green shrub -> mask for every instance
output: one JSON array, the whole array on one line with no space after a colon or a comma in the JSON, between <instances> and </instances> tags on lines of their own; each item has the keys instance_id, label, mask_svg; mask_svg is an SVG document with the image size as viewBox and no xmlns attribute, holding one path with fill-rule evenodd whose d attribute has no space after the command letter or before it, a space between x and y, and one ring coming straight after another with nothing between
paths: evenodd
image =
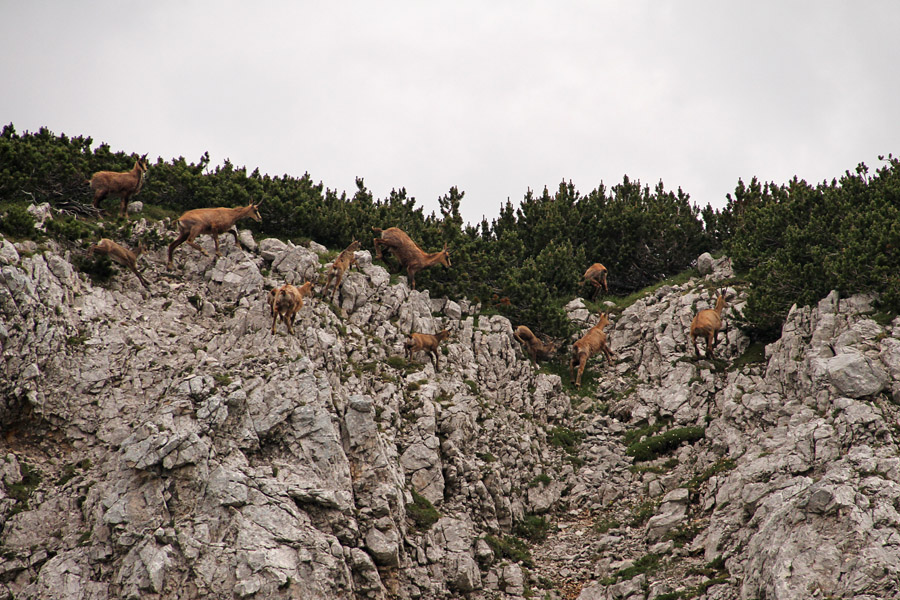
<instances>
[{"instance_id":1,"label":"green shrub","mask_svg":"<svg viewBox=\"0 0 900 600\"><path fill-rule=\"evenodd\" d=\"M430 501L419 494L413 488L412 492L413 502L406 505L407 516L411 519L419 531L426 531L440 519L440 514Z\"/></svg>"},{"instance_id":2,"label":"green shrub","mask_svg":"<svg viewBox=\"0 0 900 600\"><path fill-rule=\"evenodd\" d=\"M23 205L12 204L0 209L0 233L16 238L32 238L35 234L35 221L33 215L27 211Z\"/></svg>"},{"instance_id":3,"label":"green shrub","mask_svg":"<svg viewBox=\"0 0 900 600\"><path fill-rule=\"evenodd\" d=\"M533 567L533 562L530 551L526 543L520 539L516 537L508 535L498 538L491 535L486 535L484 539L491 549L496 559L501 559L505 558L516 562L520 562L524 565L529 568Z\"/></svg>"},{"instance_id":4,"label":"green shrub","mask_svg":"<svg viewBox=\"0 0 900 600\"><path fill-rule=\"evenodd\" d=\"M703 438L705 434L704 428L700 427L675 428L660 435L648 437L642 441L632 443L626 450L626 455L631 456L637 461L647 461L652 460L663 454L676 448L686 441L693 442Z\"/></svg>"},{"instance_id":5,"label":"green shrub","mask_svg":"<svg viewBox=\"0 0 900 600\"><path fill-rule=\"evenodd\" d=\"M900 159L889 156L873 177L865 164L858 165L853 173L848 170L841 178L813 186L795 177L788 184L761 183L754 179L747 185L740 181L719 219L726 253L733 259L736 269L748 273L747 279L752 283L741 323L754 339L770 341L779 337L785 315L793 304L804 305L815 304L833 289L845 296L862 292L880 293L880 309L900 312L900 251Z\"/></svg>"},{"instance_id":6,"label":"green shrub","mask_svg":"<svg viewBox=\"0 0 900 600\"><path fill-rule=\"evenodd\" d=\"M584 434L562 426L556 426L548 432L548 442L553 446L561 448L568 454L572 455L576 454L584 435Z\"/></svg>"},{"instance_id":7,"label":"green shrub","mask_svg":"<svg viewBox=\"0 0 900 600\"><path fill-rule=\"evenodd\" d=\"M516 522L513 529L515 535L536 543L543 542L547 538L552 526L544 517L536 515L525 515L521 520Z\"/></svg>"},{"instance_id":8,"label":"green shrub","mask_svg":"<svg viewBox=\"0 0 900 600\"><path fill-rule=\"evenodd\" d=\"M10 497L16 501L11 511L10 515L29 510L29 506L28 501L33 493L40 483L42 479L41 472L24 461L20 461L19 465L22 478L18 483L7 484L7 492Z\"/></svg>"}]
</instances>

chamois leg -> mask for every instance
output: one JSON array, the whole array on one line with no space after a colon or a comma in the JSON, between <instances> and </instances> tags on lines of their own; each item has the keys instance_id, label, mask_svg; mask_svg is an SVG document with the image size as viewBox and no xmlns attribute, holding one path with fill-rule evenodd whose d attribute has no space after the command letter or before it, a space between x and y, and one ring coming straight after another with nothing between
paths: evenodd
<instances>
[{"instance_id":1,"label":"chamois leg","mask_svg":"<svg viewBox=\"0 0 900 600\"><path fill-rule=\"evenodd\" d=\"M106 198L107 194L106 192L98 191L94 193L92 205L95 208L100 209L99 205L102 200Z\"/></svg>"},{"instance_id":2,"label":"chamois leg","mask_svg":"<svg viewBox=\"0 0 900 600\"><path fill-rule=\"evenodd\" d=\"M437 372L439 372L438 357L437 350L430 352L431 356L432 357L436 373Z\"/></svg>"},{"instance_id":3,"label":"chamois leg","mask_svg":"<svg viewBox=\"0 0 900 600\"><path fill-rule=\"evenodd\" d=\"M133 271L134 273L140 281L145 288L149 289L150 287L146 280L143 277L140 272L135 269Z\"/></svg>"},{"instance_id":4,"label":"chamois leg","mask_svg":"<svg viewBox=\"0 0 900 600\"><path fill-rule=\"evenodd\" d=\"M579 359L579 363L577 373L577 379L576 377L575 387L580 388L582 379L583 373L585 369L588 357L580 354Z\"/></svg>"},{"instance_id":5,"label":"chamois leg","mask_svg":"<svg viewBox=\"0 0 900 600\"><path fill-rule=\"evenodd\" d=\"M274 336L276 332L276 326L278 318L278 313L273 307L272 311L273 317L273 321L271 331L271 332Z\"/></svg>"},{"instance_id":6,"label":"chamois leg","mask_svg":"<svg viewBox=\"0 0 900 600\"><path fill-rule=\"evenodd\" d=\"M415 284L415 271L413 271L411 267L408 267L407 270L411 284L411 289L414 290L416 289Z\"/></svg>"},{"instance_id":7,"label":"chamois leg","mask_svg":"<svg viewBox=\"0 0 900 600\"><path fill-rule=\"evenodd\" d=\"M611 351L608 346L604 343L604 344L601 348L606 357L608 365L612 365L613 355Z\"/></svg>"},{"instance_id":8,"label":"chamois leg","mask_svg":"<svg viewBox=\"0 0 900 600\"><path fill-rule=\"evenodd\" d=\"M381 246L382 246L383 242L380 238L374 238L373 241L376 252L375 259L381 259L383 258Z\"/></svg>"},{"instance_id":9,"label":"chamois leg","mask_svg":"<svg viewBox=\"0 0 900 600\"><path fill-rule=\"evenodd\" d=\"M190 233L189 231L182 231L177 239L170 244L168 248L168 256L167 269L171 270L173 266L173 253L176 248L187 240L189 239Z\"/></svg>"},{"instance_id":10,"label":"chamois leg","mask_svg":"<svg viewBox=\"0 0 900 600\"><path fill-rule=\"evenodd\" d=\"M216 257L220 257L222 256L220 252L219 247L218 234L212 234L213 240L214 240L215 250L215 255Z\"/></svg>"},{"instance_id":11,"label":"chamois leg","mask_svg":"<svg viewBox=\"0 0 900 600\"><path fill-rule=\"evenodd\" d=\"M339 271L336 276L333 290L332 295L333 302L337 297L341 285L342 279L342 272Z\"/></svg>"},{"instance_id":12,"label":"chamois leg","mask_svg":"<svg viewBox=\"0 0 900 600\"><path fill-rule=\"evenodd\" d=\"M127 197L123 195L120 205L121 216L127 220L127 202L128 198Z\"/></svg>"},{"instance_id":13,"label":"chamois leg","mask_svg":"<svg viewBox=\"0 0 900 600\"><path fill-rule=\"evenodd\" d=\"M235 241L235 245L239 248L243 248L239 239L237 231L236 226L228 230L227 233L229 233L233 236Z\"/></svg>"},{"instance_id":14,"label":"chamois leg","mask_svg":"<svg viewBox=\"0 0 900 600\"><path fill-rule=\"evenodd\" d=\"M194 241L197 236L201 233L201 229L200 227L192 229L189 233L185 243L186 243L201 252L205 256L209 256L209 255L204 248Z\"/></svg>"}]
</instances>

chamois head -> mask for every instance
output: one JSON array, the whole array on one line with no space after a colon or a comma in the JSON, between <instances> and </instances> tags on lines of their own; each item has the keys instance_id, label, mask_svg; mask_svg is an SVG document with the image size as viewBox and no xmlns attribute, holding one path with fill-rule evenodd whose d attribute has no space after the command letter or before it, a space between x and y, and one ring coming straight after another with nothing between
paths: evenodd
<instances>
[{"instance_id":1,"label":"chamois head","mask_svg":"<svg viewBox=\"0 0 900 600\"><path fill-rule=\"evenodd\" d=\"M447 268L451 268L451 263L448 250L447 251L447 246L446 241L440 254L439 262Z\"/></svg>"},{"instance_id":2,"label":"chamois head","mask_svg":"<svg viewBox=\"0 0 900 600\"><path fill-rule=\"evenodd\" d=\"M248 211L247 216L258 222L262 221L261 217L257 208L262 204L262 200L261 202L254 204L252 203L247 207Z\"/></svg>"},{"instance_id":3,"label":"chamois head","mask_svg":"<svg viewBox=\"0 0 900 600\"><path fill-rule=\"evenodd\" d=\"M724 288L717 291L717 296L716 300L715 309L717 312L721 312L725 308L727 307L726 294L727 290L728 289Z\"/></svg>"}]
</instances>

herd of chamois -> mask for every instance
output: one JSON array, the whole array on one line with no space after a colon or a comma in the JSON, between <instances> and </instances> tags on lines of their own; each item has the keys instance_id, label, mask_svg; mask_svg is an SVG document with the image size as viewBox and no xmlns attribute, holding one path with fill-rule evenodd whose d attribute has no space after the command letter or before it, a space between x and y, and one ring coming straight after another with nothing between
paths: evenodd
<instances>
[{"instance_id":1,"label":"herd of chamois","mask_svg":"<svg viewBox=\"0 0 900 600\"><path fill-rule=\"evenodd\" d=\"M260 202L243 207L229 208L204 208L186 211L177 221L179 235L168 247L167 269L173 269L173 251L184 242L208 256L206 250L194 241L198 235L207 234L213 237L216 257L220 257L218 235L226 233L233 235L237 246L241 246L235 225L240 219L249 218L261 223ZM415 290L415 275L423 269L438 264L449 268L451 264L446 244L440 252L426 253L401 229L393 227L384 230L372 227L378 237L373 239L377 259L382 259L385 249L398 260L401 270L405 268L409 277L411 288ZM121 215L126 217L126 202L139 192L147 173L147 164L145 155L136 161L132 170L125 172L100 171L88 181L93 195L93 206L99 209L99 202L109 196L121 197ZM610 325L608 312L602 312L597 323L572 345L569 369L571 381L579 388L587 360L601 351L611 366L613 358L604 329ZM279 316L292 336L294 318L303 305L303 298L313 294L312 281L299 286L287 284L270 291L267 300L273 320L271 331L274 335ZM725 289L718 291L714 308L699 311L693 319L689 333L696 355L700 356L696 337L706 339L706 356L710 358L717 341L717 334L723 327L722 313L726 305ZM149 285L137 268L137 260L143 251L142 244L136 253L104 237L89 248L88 255L95 253L105 254L134 273L144 287L149 289ZM541 340L524 324L514 330L514 338L522 344L533 363L550 358L558 348L558 344ZM332 297L337 294L346 271L357 262L355 252L361 247L358 241L353 241L332 263L322 293L325 297L333 281ZM432 358L435 368L438 372L438 346L450 335L446 329L436 334L410 333L405 344L406 352L411 359L414 352L424 352ZM608 294L608 269L599 263L593 263L583 275L584 284L594 286L593 299L602 290Z\"/></svg>"}]
</instances>

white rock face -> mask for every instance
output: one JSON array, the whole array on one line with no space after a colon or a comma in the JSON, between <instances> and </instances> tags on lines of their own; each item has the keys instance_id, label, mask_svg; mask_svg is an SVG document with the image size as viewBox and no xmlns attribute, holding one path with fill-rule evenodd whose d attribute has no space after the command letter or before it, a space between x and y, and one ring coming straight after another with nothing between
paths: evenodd
<instances>
[{"instance_id":1,"label":"white rock face","mask_svg":"<svg viewBox=\"0 0 900 600\"><path fill-rule=\"evenodd\" d=\"M320 252L241 233L242 247L223 237L221 259L180 247L176 274L165 275L165 249L148 252L145 269L151 292L124 275L96 287L59 251L22 250L0 241L0 598L452 598L513 598L578 586L581 599L641 598L686 590L718 575L706 598L897 597L900 593L900 460L896 440L900 325L883 327L867 317L872 299L830 296L814 307L796 307L761 362L735 368L750 342L735 326L720 333L714 361L693 358L687 332L694 313L710 304L704 280L662 288L616 315L607 333L617 362L610 367L596 358L587 367L593 389L573 398L552 365L537 370L522 353L504 316L483 315L466 299L442 299L397 283L363 251L357 253L359 268L347 272L335 306L308 297L289 336L283 328L273 335L265 290L285 282L324 281ZM645 438L680 427L702 428L703 438L674 445L653 461L636 462L626 451L623 434L656 426ZM435 332L445 328L452 332L439 351L440 373L424 354L405 359L404 342L409 331ZM573 321L586 330L597 318L578 298L566 307ZM527 544L531 567L510 551L515 538ZM712 265L709 280L731 267L721 258ZM667 566L636 573L654 557ZM740 308L744 290L735 289L731 304ZM543 544L533 528L549 524Z\"/></svg>"}]
</instances>

